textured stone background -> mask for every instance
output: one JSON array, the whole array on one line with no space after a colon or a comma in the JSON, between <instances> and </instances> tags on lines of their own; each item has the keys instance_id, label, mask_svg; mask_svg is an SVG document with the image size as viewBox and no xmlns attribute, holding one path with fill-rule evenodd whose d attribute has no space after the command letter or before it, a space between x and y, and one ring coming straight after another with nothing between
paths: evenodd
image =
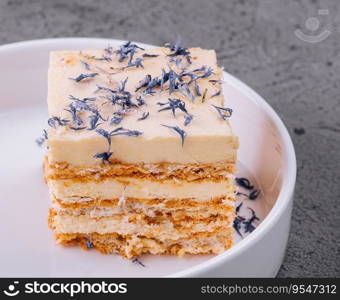
<instances>
[{"instance_id":1,"label":"textured stone background","mask_svg":"<svg viewBox=\"0 0 340 300\"><path fill-rule=\"evenodd\" d=\"M0 0L0 44L32 39L58 37L102 37L134 40L158 45L174 40L179 33L187 46L198 46L216 49L221 63L227 70L251 86L265 98L281 116L291 133L297 154L298 168L296 195L291 233L286 257L278 276L283 277L308 276L340 276L339 240L340 222L339 218L340 184L340 97L339 93L340 55L340 1L325 1L261 0L257 1L191 0L180 1L138 0L120 1L98 0L58 0L54 1L38 0L29 1L9 0ZM328 38L318 43L309 43L299 40L293 32L299 28L313 37L328 28L332 33ZM305 24L306 19L316 15L320 21L319 30L309 31ZM329 9L329 15L318 15L318 9Z\"/></svg>"}]
</instances>

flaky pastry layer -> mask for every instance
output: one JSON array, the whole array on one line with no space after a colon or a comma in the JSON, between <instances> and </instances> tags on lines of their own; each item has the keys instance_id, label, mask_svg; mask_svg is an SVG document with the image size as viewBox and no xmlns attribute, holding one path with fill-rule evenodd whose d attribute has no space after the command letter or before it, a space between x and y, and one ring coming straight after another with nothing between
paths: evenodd
<instances>
[{"instance_id":1,"label":"flaky pastry layer","mask_svg":"<svg viewBox=\"0 0 340 300\"><path fill-rule=\"evenodd\" d=\"M184 239L161 241L156 238L150 238L143 236L135 236L121 235L113 233L107 234L100 234L96 233L86 234L72 233L55 233L56 243L67 246L79 246L85 250L89 250L89 247L97 250L104 254L118 254L126 258L133 258L147 253L154 254L167 254L181 256L188 254L219 254L232 246L233 242L233 232L231 228L224 228L226 229L211 233L203 233L193 234L189 239Z\"/></svg>"},{"instance_id":2,"label":"flaky pastry layer","mask_svg":"<svg viewBox=\"0 0 340 300\"><path fill-rule=\"evenodd\" d=\"M234 216L233 212L225 215L218 215L205 218L196 217L190 218L179 218L179 220L170 217L166 218L158 217L152 217L136 214L117 215L106 217L96 218L92 218L86 215L74 216L59 215L55 210L51 209L49 219L49 227L58 233L80 233L89 234L95 232L101 234L105 234L114 232L123 235L142 235L163 240L170 239L189 238L192 233L205 232L213 232L218 229L232 227Z\"/></svg>"},{"instance_id":3,"label":"flaky pastry layer","mask_svg":"<svg viewBox=\"0 0 340 300\"><path fill-rule=\"evenodd\" d=\"M83 179L84 181L91 180L103 180L112 177L122 177L145 178L151 180L164 180L174 178L179 180L192 181L207 179L214 179L219 180L224 178L235 172L235 162L228 161L206 164L208 163L185 164L165 163L167 162L150 164L128 164L117 161L111 161L110 164L103 164L100 166L84 166L70 167L67 163L49 164L47 158L45 160L45 173L46 179Z\"/></svg>"}]
</instances>

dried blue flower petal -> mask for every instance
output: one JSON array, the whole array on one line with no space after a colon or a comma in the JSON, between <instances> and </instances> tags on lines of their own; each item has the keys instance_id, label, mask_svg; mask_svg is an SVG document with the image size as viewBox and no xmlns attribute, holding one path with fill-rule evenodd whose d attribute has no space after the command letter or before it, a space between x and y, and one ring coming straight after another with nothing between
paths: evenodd
<instances>
[{"instance_id":1,"label":"dried blue flower petal","mask_svg":"<svg viewBox=\"0 0 340 300\"><path fill-rule=\"evenodd\" d=\"M79 82L85 79L89 78L93 78L98 75L100 74L98 73L90 73L88 74L80 74L78 77L74 78L69 78L70 80L74 80L75 82Z\"/></svg>"},{"instance_id":2,"label":"dried blue flower petal","mask_svg":"<svg viewBox=\"0 0 340 300\"><path fill-rule=\"evenodd\" d=\"M151 75L146 75L144 79L141 80L136 88L136 92L137 91L142 88L146 88L145 89L143 92L144 95L153 95L155 92L152 90L156 87L160 87L162 88L164 83L168 80L168 74L162 68L162 74L161 78L157 77L156 77L152 79Z\"/></svg>"},{"instance_id":3,"label":"dried blue flower petal","mask_svg":"<svg viewBox=\"0 0 340 300\"><path fill-rule=\"evenodd\" d=\"M198 77L198 75L197 75L192 72L184 72L186 73L182 73L179 75L178 76L180 82L183 82L186 77L189 77L190 79L187 83L187 84L191 84L192 82L197 81Z\"/></svg>"},{"instance_id":4,"label":"dried blue flower petal","mask_svg":"<svg viewBox=\"0 0 340 300\"><path fill-rule=\"evenodd\" d=\"M69 129L77 131L82 130L86 128L85 126L81 127L76 127L70 126Z\"/></svg>"},{"instance_id":5,"label":"dried blue flower petal","mask_svg":"<svg viewBox=\"0 0 340 300\"><path fill-rule=\"evenodd\" d=\"M116 129L109 134L112 136L123 135L128 136L132 136L136 137L142 135L143 133L137 130L132 130L126 129L122 127Z\"/></svg>"},{"instance_id":6,"label":"dried blue flower petal","mask_svg":"<svg viewBox=\"0 0 340 300\"><path fill-rule=\"evenodd\" d=\"M86 97L82 99L74 97L73 95L69 95L68 99L69 97L69 99L74 101L77 102L81 102L86 103L88 101L95 101L96 99L96 97Z\"/></svg>"},{"instance_id":7,"label":"dried blue flower petal","mask_svg":"<svg viewBox=\"0 0 340 300\"><path fill-rule=\"evenodd\" d=\"M177 86L178 90L184 95L191 99L192 102L194 103L195 98L191 92L191 91L187 83L184 82L178 85Z\"/></svg>"},{"instance_id":8,"label":"dried blue flower petal","mask_svg":"<svg viewBox=\"0 0 340 300\"><path fill-rule=\"evenodd\" d=\"M138 121L142 120L146 120L144 119L148 118L149 114L149 112L145 112L141 115L143 116L137 119Z\"/></svg>"},{"instance_id":9,"label":"dried blue flower petal","mask_svg":"<svg viewBox=\"0 0 340 300\"><path fill-rule=\"evenodd\" d=\"M259 196L260 192L261 191L255 190L249 194L243 193L241 192L237 192L237 196L243 196L249 199L250 200L254 200Z\"/></svg>"},{"instance_id":10,"label":"dried blue flower petal","mask_svg":"<svg viewBox=\"0 0 340 300\"><path fill-rule=\"evenodd\" d=\"M87 101L95 101L96 99L95 97L79 99L71 95L69 95L69 100L70 98L73 102L70 106L69 104L70 109L72 114L73 114L72 110L80 111L82 110L89 111L93 113L98 113L97 109L96 109L95 105L91 104L87 104ZM78 122L77 124L79 125ZM72 109L71 107L72 105Z\"/></svg>"},{"instance_id":11,"label":"dried blue flower petal","mask_svg":"<svg viewBox=\"0 0 340 300\"><path fill-rule=\"evenodd\" d=\"M166 83L169 79L169 73L167 72L162 68L162 73L160 83L161 90L163 90L163 86L165 82Z\"/></svg>"},{"instance_id":12,"label":"dried blue flower petal","mask_svg":"<svg viewBox=\"0 0 340 300\"><path fill-rule=\"evenodd\" d=\"M238 185L248 190L250 190L254 189L254 187L251 183L249 179L242 177L240 178L235 178L235 180L237 184Z\"/></svg>"},{"instance_id":13,"label":"dried blue flower petal","mask_svg":"<svg viewBox=\"0 0 340 300\"><path fill-rule=\"evenodd\" d=\"M132 94L129 92L125 90L125 86L128 79L127 77L126 79L122 81L118 90L113 90L109 88L100 86L97 86L97 90L95 92L97 93L101 91L107 92L109 95L100 96L101 98L105 98L106 99L112 103L112 105L118 105L122 107L123 109L128 108L137 107L137 104L133 103L131 100Z\"/></svg>"},{"instance_id":14,"label":"dried blue flower petal","mask_svg":"<svg viewBox=\"0 0 340 300\"><path fill-rule=\"evenodd\" d=\"M225 82L222 80L215 80L212 79L208 81L214 84L221 84Z\"/></svg>"},{"instance_id":15,"label":"dried blue flower petal","mask_svg":"<svg viewBox=\"0 0 340 300\"><path fill-rule=\"evenodd\" d=\"M153 57L157 57L160 55L153 54L149 54L145 53L141 56L149 58Z\"/></svg>"},{"instance_id":16,"label":"dried blue flower petal","mask_svg":"<svg viewBox=\"0 0 340 300\"><path fill-rule=\"evenodd\" d=\"M112 117L111 120L110 124L112 125L113 124L117 125L120 124L123 119L123 116L121 115L116 115Z\"/></svg>"},{"instance_id":17,"label":"dried blue flower petal","mask_svg":"<svg viewBox=\"0 0 340 300\"><path fill-rule=\"evenodd\" d=\"M193 119L193 116L191 115L186 115L185 118L184 126L186 126L190 124Z\"/></svg>"},{"instance_id":18,"label":"dried blue flower petal","mask_svg":"<svg viewBox=\"0 0 340 300\"><path fill-rule=\"evenodd\" d=\"M72 120L79 126L83 124L83 122L80 118L77 113L78 112L76 108L73 104L69 104L69 109L64 109L67 111L71 113Z\"/></svg>"},{"instance_id":19,"label":"dried blue flower petal","mask_svg":"<svg viewBox=\"0 0 340 300\"><path fill-rule=\"evenodd\" d=\"M117 128L112 131L111 130L111 134L116 132L119 131L124 130L124 128L123 127L119 127Z\"/></svg>"},{"instance_id":20,"label":"dried blue flower petal","mask_svg":"<svg viewBox=\"0 0 340 300\"><path fill-rule=\"evenodd\" d=\"M143 267L147 267L137 258L134 258L132 261L132 263L140 265Z\"/></svg>"},{"instance_id":21,"label":"dried blue flower petal","mask_svg":"<svg viewBox=\"0 0 340 300\"><path fill-rule=\"evenodd\" d=\"M106 139L108 143L110 147L111 145L111 136L109 132L103 129L97 129L96 132L101 135L105 138L106 138Z\"/></svg>"},{"instance_id":22,"label":"dried blue flower petal","mask_svg":"<svg viewBox=\"0 0 340 300\"><path fill-rule=\"evenodd\" d=\"M97 85L97 89L93 92L96 93L97 93L101 91L104 91L109 93L112 94L116 93L117 92L109 88Z\"/></svg>"},{"instance_id":23,"label":"dried blue flower petal","mask_svg":"<svg viewBox=\"0 0 340 300\"><path fill-rule=\"evenodd\" d=\"M93 244L88 240L86 240L86 245L87 249L89 249L93 248Z\"/></svg>"},{"instance_id":24,"label":"dried blue flower petal","mask_svg":"<svg viewBox=\"0 0 340 300\"><path fill-rule=\"evenodd\" d=\"M197 96L201 96L200 89L199 88L199 84L198 86L197 81L194 81L194 86L195 92Z\"/></svg>"},{"instance_id":25,"label":"dried blue flower petal","mask_svg":"<svg viewBox=\"0 0 340 300\"><path fill-rule=\"evenodd\" d=\"M141 58L137 58L133 61L130 61L127 66L122 69L124 69L132 67L140 68L144 68L143 63L142 65L143 59Z\"/></svg>"},{"instance_id":26,"label":"dried blue flower petal","mask_svg":"<svg viewBox=\"0 0 340 300\"><path fill-rule=\"evenodd\" d=\"M248 198L248 195L244 193L240 192L237 192L236 196L246 196L244 197Z\"/></svg>"},{"instance_id":27,"label":"dried blue flower petal","mask_svg":"<svg viewBox=\"0 0 340 300\"><path fill-rule=\"evenodd\" d=\"M183 147L186 136L186 132L177 126L170 126L162 124L161 125L163 126L173 130L179 134L181 138L182 143L182 147Z\"/></svg>"},{"instance_id":28,"label":"dried blue flower petal","mask_svg":"<svg viewBox=\"0 0 340 300\"><path fill-rule=\"evenodd\" d=\"M255 228L252 223L247 222L243 223L245 224L245 233L249 232L250 233L254 231L255 229Z\"/></svg>"},{"instance_id":29,"label":"dried blue flower petal","mask_svg":"<svg viewBox=\"0 0 340 300\"><path fill-rule=\"evenodd\" d=\"M55 116L48 119L48 125L51 127L56 128L56 126L64 126L70 121L66 119L62 119L58 117Z\"/></svg>"},{"instance_id":30,"label":"dried blue flower petal","mask_svg":"<svg viewBox=\"0 0 340 300\"><path fill-rule=\"evenodd\" d=\"M206 71L207 67L204 65L199 68L193 70L192 72L201 72Z\"/></svg>"},{"instance_id":31,"label":"dried blue flower petal","mask_svg":"<svg viewBox=\"0 0 340 300\"><path fill-rule=\"evenodd\" d=\"M199 78L206 78L214 74L213 70L210 66L208 69L203 75L199 76Z\"/></svg>"},{"instance_id":32,"label":"dried blue flower petal","mask_svg":"<svg viewBox=\"0 0 340 300\"><path fill-rule=\"evenodd\" d=\"M81 60L81 62L86 70L90 70L90 68L89 64L85 61Z\"/></svg>"},{"instance_id":33,"label":"dried blue flower petal","mask_svg":"<svg viewBox=\"0 0 340 300\"><path fill-rule=\"evenodd\" d=\"M243 237L240 231L242 222L246 219L242 218L244 217L238 216L234 219L233 223L233 227L238 234L242 237Z\"/></svg>"},{"instance_id":34,"label":"dried blue flower petal","mask_svg":"<svg viewBox=\"0 0 340 300\"><path fill-rule=\"evenodd\" d=\"M169 101L165 103L158 102L157 104L161 106L165 106L161 110L160 108L159 112L166 110L171 110L173 114L174 117L176 109L179 109L187 114L189 114L188 113L185 107L185 102L180 99L174 98L175 99L168 98ZM166 106L164 105L168 105Z\"/></svg>"},{"instance_id":35,"label":"dried blue flower petal","mask_svg":"<svg viewBox=\"0 0 340 300\"><path fill-rule=\"evenodd\" d=\"M138 48L139 49L144 50L144 49L133 43L130 42L132 41L129 41L121 45L119 49L115 51L119 56L119 62L120 62L124 61L129 55L129 61L131 62L134 55Z\"/></svg>"},{"instance_id":36,"label":"dried blue flower petal","mask_svg":"<svg viewBox=\"0 0 340 300\"><path fill-rule=\"evenodd\" d=\"M194 81L198 79L205 78L206 78L214 74L213 70L211 67L203 66L200 68L196 69L191 72L187 72L182 74L182 76L190 76L191 78L191 80L187 83L189 84ZM193 74L196 73L202 73L200 72L204 72L204 73L200 75L198 74Z\"/></svg>"},{"instance_id":37,"label":"dried blue flower petal","mask_svg":"<svg viewBox=\"0 0 340 300\"><path fill-rule=\"evenodd\" d=\"M162 69L162 75L153 78L148 74L145 78L141 80L136 88L136 91L145 88L143 92L144 95L153 95L155 92L153 88L160 87L162 92L165 83L169 82L168 90L170 95L176 90L177 90L190 99L194 103L195 98L192 93L189 85L194 82L195 93L200 96L201 95L198 84L196 81L201 78L205 78L209 76L213 73L212 69L205 66L203 66L200 68L195 70L196 72L200 72L203 74L193 74L194 71L177 74L175 71L170 68L169 73ZM186 76L190 78L189 81L185 81Z\"/></svg>"},{"instance_id":38,"label":"dried blue flower petal","mask_svg":"<svg viewBox=\"0 0 340 300\"><path fill-rule=\"evenodd\" d=\"M254 210L249 207L247 208L252 212L252 216L247 220L243 221L243 223L245 226L245 233L249 232L249 233L253 232L255 228L253 224L254 221L259 220L259 219L256 215Z\"/></svg>"},{"instance_id":39,"label":"dried blue flower petal","mask_svg":"<svg viewBox=\"0 0 340 300\"><path fill-rule=\"evenodd\" d=\"M179 37L178 37L174 45L171 46L170 44L169 48L171 49L169 50L173 52L167 56L179 56L177 55L189 56L190 54L190 53L186 47L185 49L182 45L182 39Z\"/></svg>"},{"instance_id":40,"label":"dried blue flower petal","mask_svg":"<svg viewBox=\"0 0 340 300\"><path fill-rule=\"evenodd\" d=\"M37 138L35 142L36 142L38 146L42 146L44 142L48 139L48 134L46 130L44 129L43 128L43 133L41 137Z\"/></svg>"},{"instance_id":41,"label":"dried blue flower petal","mask_svg":"<svg viewBox=\"0 0 340 300\"><path fill-rule=\"evenodd\" d=\"M231 108L217 107L219 106L212 105L217 111L220 117L224 120L225 120L230 117L231 117L232 113L233 112Z\"/></svg>"},{"instance_id":42,"label":"dried blue flower petal","mask_svg":"<svg viewBox=\"0 0 340 300\"><path fill-rule=\"evenodd\" d=\"M156 87L160 86L161 82L161 80L157 77L156 77L152 79L147 86L143 93L145 94L143 95L151 94L149 95L153 95L155 92L152 90Z\"/></svg>"},{"instance_id":43,"label":"dried blue flower petal","mask_svg":"<svg viewBox=\"0 0 340 300\"><path fill-rule=\"evenodd\" d=\"M93 130L97 128L100 124L99 122L98 124L99 119L102 118L100 119L104 120L100 115L99 113L95 113L95 114L89 116L90 126L88 129L89 130Z\"/></svg>"},{"instance_id":44,"label":"dried blue flower petal","mask_svg":"<svg viewBox=\"0 0 340 300\"><path fill-rule=\"evenodd\" d=\"M179 69L180 67L180 65L182 61L182 58L177 57L175 58L170 59L170 62L174 62Z\"/></svg>"},{"instance_id":45,"label":"dried blue flower petal","mask_svg":"<svg viewBox=\"0 0 340 300\"><path fill-rule=\"evenodd\" d=\"M106 61L109 62L113 60L109 57L104 55L102 57L98 58L93 58L96 60L102 61Z\"/></svg>"},{"instance_id":46,"label":"dried blue flower petal","mask_svg":"<svg viewBox=\"0 0 340 300\"><path fill-rule=\"evenodd\" d=\"M240 204L236 206L236 210L235 208L236 213L239 213L241 206L242 208L243 202L240 203Z\"/></svg>"},{"instance_id":47,"label":"dried blue flower petal","mask_svg":"<svg viewBox=\"0 0 340 300\"><path fill-rule=\"evenodd\" d=\"M139 83L135 90L136 92L140 89L144 87L149 86L147 85L151 82L152 78L150 74L147 74L145 77L145 78L140 81L139 82Z\"/></svg>"},{"instance_id":48,"label":"dried blue flower petal","mask_svg":"<svg viewBox=\"0 0 340 300\"><path fill-rule=\"evenodd\" d=\"M140 96L139 95L136 99L138 106L141 106L145 104L145 100Z\"/></svg>"},{"instance_id":49,"label":"dried blue flower petal","mask_svg":"<svg viewBox=\"0 0 340 300\"><path fill-rule=\"evenodd\" d=\"M257 199L257 198L260 194L260 190L256 190L256 189L254 190L250 193L248 197L250 200L254 200Z\"/></svg>"},{"instance_id":50,"label":"dried blue flower petal","mask_svg":"<svg viewBox=\"0 0 340 300\"><path fill-rule=\"evenodd\" d=\"M176 80L178 77L176 73L172 70L170 70L168 75L169 79L169 94L170 94L175 90L179 87L178 86L176 82Z\"/></svg>"},{"instance_id":51,"label":"dried blue flower petal","mask_svg":"<svg viewBox=\"0 0 340 300\"><path fill-rule=\"evenodd\" d=\"M108 55L112 55L114 52L114 50L112 46L108 45L105 49L104 47L104 52Z\"/></svg>"},{"instance_id":52,"label":"dried blue flower petal","mask_svg":"<svg viewBox=\"0 0 340 300\"><path fill-rule=\"evenodd\" d=\"M103 152L101 153L96 153L93 157L95 158L102 159L102 162L105 164L109 164L109 159L111 156L113 152Z\"/></svg>"},{"instance_id":53,"label":"dried blue flower petal","mask_svg":"<svg viewBox=\"0 0 340 300\"><path fill-rule=\"evenodd\" d=\"M154 95L155 93L155 91L151 90L153 89L147 88L143 93L143 95L146 95L144 96L149 95Z\"/></svg>"},{"instance_id":54,"label":"dried blue flower petal","mask_svg":"<svg viewBox=\"0 0 340 300\"><path fill-rule=\"evenodd\" d=\"M48 138L48 134L46 130L44 128L43 130L43 136L45 139L46 141Z\"/></svg>"},{"instance_id":55,"label":"dried blue flower petal","mask_svg":"<svg viewBox=\"0 0 340 300\"><path fill-rule=\"evenodd\" d=\"M219 96L221 94L221 90L218 90L218 91L214 93L211 97L212 98L216 96Z\"/></svg>"},{"instance_id":56,"label":"dried blue flower petal","mask_svg":"<svg viewBox=\"0 0 340 300\"><path fill-rule=\"evenodd\" d=\"M127 84L128 78L127 76L125 79L126 80L121 81L120 87L119 88L119 92L125 92L126 82Z\"/></svg>"},{"instance_id":57,"label":"dried blue flower petal","mask_svg":"<svg viewBox=\"0 0 340 300\"><path fill-rule=\"evenodd\" d=\"M179 74L170 69L169 73L167 74L169 81L169 94L171 94L174 90L178 90L180 92L184 95L191 99L192 102L194 102L195 98L191 91L189 85L194 82L194 89L197 96L201 96L201 94L197 80L201 78L206 78L213 74L213 69L209 67L203 66L190 72L186 72ZM206 91L203 95L202 102L204 102L206 95ZM189 81L185 81L186 76L190 78ZM194 74L197 73L204 73L202 74Z\"/></svg>"}]
</instances>

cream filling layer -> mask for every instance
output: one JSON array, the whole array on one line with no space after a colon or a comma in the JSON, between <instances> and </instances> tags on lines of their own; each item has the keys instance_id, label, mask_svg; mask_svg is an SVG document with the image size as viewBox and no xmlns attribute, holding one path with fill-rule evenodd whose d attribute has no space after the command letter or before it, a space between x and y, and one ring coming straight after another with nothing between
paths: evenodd
<instances>
[{"instance_id":1,"label":"cream filling layer","mask_svg":"<svg viewBox=\"0 0 340 300\"><path fill-rule=\"evenodd\" d=\"M165 135L157 138L149 139L138 137L118 137L112 138L112 149L114 149L114 159L128 163L157 163L162 162L185 163L213 163L221 161L236 161L236 151L238 147L238 139L234 136L229 136L217 135L211 136L207 135L201 136L187 136L184 146L181 146L181 141L177 136L171 137ZM108 151L107 141L102 137L97 134L89 137L83 137L81 132L78 137L70 136L59 138L55 137L48 140L48 144L49 148L47 153L50 164L55 164L59 162L66 162L73 166L83 166L81 165L93 166L100 165L101 160L93 158L96 153Z\"/></svg>"},{"instance_id":2,"label":"cream filling layer","mask_svg":"<svg viewBox=\"0 0 340 300\"><path fill-rule=\"evenodd\" d=\"M95 206L90 208L64 208L54 201L52 208L56 211L58 215L77 216L82 215L86 215L92 218L98 218L124 214L143 214L149 217L155 217L161 215L164 217L167 213L173 218L194 217L207 218L216 215L224 215L229 212L234 210L234 202L230 201L230 205L217 206L209 206L187 207L183 209L181 207L171 208L164 207L162 203L150 206L145 204L136 202L132 203L120 203L119 205L108 207L99 207Z\"/></svg>"},{"instance_id":3,"label":"cream filling layer","mask_svg":"<svg viewBox=\"0 0 340 300\"><path fill-rule=\"evenodd\" d=\"M146 179L130 178L126 177L117 179L111 178L97 182L93 181L85 182L75 181L71 179L59 180L48 180L49 190L53 199L58 199L65 203L82 203L97 199L115 199L123 197L150 199L173 199L194 198L198 201L205 201L213 198L227 196L235 196L235 192L236 188L230 178L216 182L207 180L198 182L186 182L174 180L168 180L160 182Z\"/></svg>"}]
</instances>

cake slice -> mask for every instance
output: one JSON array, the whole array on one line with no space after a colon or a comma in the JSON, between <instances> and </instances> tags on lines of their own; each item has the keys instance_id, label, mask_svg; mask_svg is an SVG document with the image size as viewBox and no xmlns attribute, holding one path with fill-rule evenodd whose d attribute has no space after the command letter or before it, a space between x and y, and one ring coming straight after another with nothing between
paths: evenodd
<instances>
[{"instance_id":1,"label":"cake slice","mask_svg":"<svg viewBox=\"0 0 340 300\"><path fill-rule=\"evenodd\" d=\"M232 246L235 193L235 188L232 177L235 169L238 140L232 133L228 119L231 115L231 109L225 108L221 84L222 70L217 65L215 51L196 48L185 49L178 43L174 46L144 50L135 44L128 42L118 48L109 47L103 50L59 51L51 53L48 77L48 98L49 124L45 164L45 175L52 201L48 225L54 230L57 243L65 245L78 245L84 248L95 248L104 253L116 253L128 258L136 257L144 253L182 255L189 254L219 253Z\"/></svg>"}]
</instances>

